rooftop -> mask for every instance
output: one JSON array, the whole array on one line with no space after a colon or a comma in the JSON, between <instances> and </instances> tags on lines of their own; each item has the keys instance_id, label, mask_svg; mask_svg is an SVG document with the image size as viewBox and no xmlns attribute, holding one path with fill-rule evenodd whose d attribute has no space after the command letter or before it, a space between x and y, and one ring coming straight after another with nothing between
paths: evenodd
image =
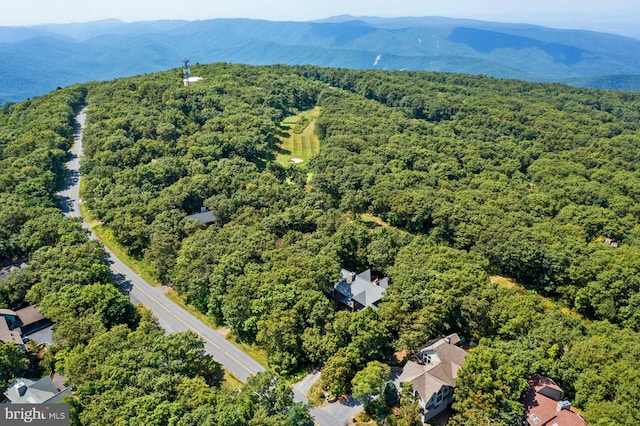
<instances>
[{"instance_id":1,"label":"rooftop","mask_svg":"<svg viewBox=\"0 0 640 426\"><path fill-rule=\"evenodd\" d=\"M16 378L14 381L4 393L8 401L12 403L19 403L23 404L28 403L32 404L49 403L54 403L61 402L62 396L72 393L69 389L60 384L60 380L56 380L50 376L46 376L37 380L26 378Z\"/></svg>"},{"instance_id":2,"label":"rooftop","mask_svg":"<svg viewBox=\"0 0 640 426\"><path fill-rule=\"evenodd\" d=\"M15 311L8 309L0 309L0 341L5 342L13 342L17 344L23 345L23 337L48 326L52 323L38 311L37 305L32 305L25 308Z\"/></svg>"},{"instance_id":3,"label":"rooftop","mask_svg":"<svg viewBox=\"0 0 640 426\"><path fill-rule=\"evenodd\" d=\"M529 425L534 426L544 426L548 425L563 426L586 426L586 423L579 413L575 412L571 407L570 402L563 400L564 394L561 388L551 379L538 374L535 374L530 377L529 382L530 388L523 398L523 403L525 407L525 418Z\"/></svg>"},{"instance_id":4,"label":"rooftop","mask_svg":"<svg viewBox=\"0 0 640 426\"><path fill-rule=\"evenodd\" d=\"M341 278L334 286L334 296L337 300L353 309L368 307L377 308L377 304L383 297L388 284L388 278L372 281L371 276L371 271L367 270L357 275L355 273L342 268L341 271Z\"/></svg>"},{"instance_id":5,"label":"rooftop","mask_svg":"<svg viewBox=\"0 0 640 426\"><path fill-rule=\"evenodd\" d=\"M183 84L186 86L190 86L197 82L201 80L203 80L203 78L195 76L191 76L183 80Z\"/></svg>"},{"instance_id":6,"label":"rooftop","mask_svg":"<svg viewBox=\"0 0 640 426\"><path fill-rule=\"evenodd\" d=\"M23 341L22 336L19 329L11 330L6 320L3 316L0 316L0 341L5 343L12 342L23 346Z\"/></svg>"},{"instance_id":7,"label":"rooftop","mask_svg":"<svg viewBox=\"0 0 640 426\"><path fill-rule=\"evenodd\" d=\"M199 221L204 224L208 224L213 223L217 221L217 219L213 212L209 211L207 211L203 208L204 211L202 211L199 213L188 215L187 218L190 219Z\"/></svg>"},{"instance_id":8,"label":"rooftop","mask_svg":"<svg viewBox=\"0 0 640 426\"><path fill-rule=\"evenodd\" d=\"M46 320L45 316L41 314L37 306L38 305L31 305L17 311L16 310L16 314L21 321L23 327L36 323L40 321Z\"/></svg>"},{"instance_id":9,"label":"rooftop","mask_svg":"<svg viewBox=\"0 0 640 426\"><path fill-rule=\"evenodd\" d=\"M446 338L440 338L432 342L418 351L416 355L419 362L412 361L408 361L398 379L398 382L410 382L423 401L427 401L444 386L455 387L455 381L458 371L464 363L465 358L468 354L462 349L449 341L453 339L449 336Z\"/></svg>"}]
</instances>

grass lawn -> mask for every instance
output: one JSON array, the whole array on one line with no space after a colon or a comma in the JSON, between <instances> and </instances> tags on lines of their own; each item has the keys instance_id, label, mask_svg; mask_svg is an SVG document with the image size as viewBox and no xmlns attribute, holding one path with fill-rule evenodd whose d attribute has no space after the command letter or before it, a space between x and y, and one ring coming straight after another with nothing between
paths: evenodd
<instances>
[{"instance_id":1,"label":"grass lawn","mask_svg":"<svg viewBox=\"0 0 640 426\"><path fill-rule=\"evenodd\" d=\"M288 117L283 120L281 124L281 128L280 143L277 155L276 161L282 165L295 164L299 164L304 167L309 159L318 154L320 146L320 142L315 132L315 119L320 115L320 108L316 107L311 110L305 111L297 115ZM303 123L307 122L309 123L298 133L296 127L298 123Z\"/></svg>"},{"instance_id":2,"label":"grass lawn","mask_svg":"<svg viewBox=\"0 0 640 426\"><path fill-rule=\"evenodd\" d=\"M388 227L389 225L380 218L369 213L365 213L361 214L361 216L362 221L373 224L376 226Z\"/></svg>"},{"instance_id":3,"label":"grass lawn","mask_svg":"<svg viewBox=\"0 0 640 426\"><path fill-rule=\"evenodd\" d=\"M221 384L221 388L226 390L233 391L241 389L243 385L243 383L233 375L226 370L224 370L223 380Z\"/></svg>"},{"instance_id":4,"label":"grass lawn","mask_svg":"<svg viewBox=\"0 0 640 426\"><path fill-rule=\"evenodd\" d=\"M234 333L229 331L225 334L225 338L231 342L248 355L257 362L262 365L265 369L269 370L268 361L268 356L265 350L261 348L256 345L243 342L239 341Z\"/></svg>"},{"instance_id":5,"label":"grass lawn","mask_svg":"<svg viewBox=\"0 0 640 426\"><path fill-rule=\"evenodd\" d=\"M491 282L507 288L512 289L518 294L521 295L527 291L519 285L513 280L509 278L501 276L495 275L490 277Z\"/></svg>"}]
</instances>

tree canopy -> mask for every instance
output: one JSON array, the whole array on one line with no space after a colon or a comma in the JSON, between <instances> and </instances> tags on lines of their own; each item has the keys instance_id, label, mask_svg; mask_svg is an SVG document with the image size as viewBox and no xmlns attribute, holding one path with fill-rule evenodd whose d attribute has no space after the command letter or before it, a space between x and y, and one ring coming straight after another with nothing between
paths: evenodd
<instances>
[{"instance_id":1,"label":"tree canopy","mask_svg":"<svg viewBox=\"0 0 640 426\"><path fill-rule=\"evenodd\" d=\"M455 397L456 422L512 422L523 410L518 402L530 373L551 375L591 422L617 418L630 425L639 421L637 376L640 291L640 181L639 168L640 95L443 73L363 71L330 68L215 64L193 66L192 71L204 80L185 88L178 70L71 87L31 101L3 107L0 116L0 259L28 258L28 268L11 274L0 286L0 302L15 309L32 300L59 323L58 342L70 363L102 336L120 336L130 345L125 335L148 325L112 284L100 245L87 240L79 224L61 216L51 195L62 177L62 164L73 133L73 113L86 101L89 121L84 140L83 199L91 212L137 260L150 265L159 280L172 286L185 300L247 342L259 344L267 352L271 369L280 375L323 364L322 384L333 393L361 391L359 372L398 349L415 349L432 337L456 330L477 343L462 369ZM162 423L179 411L183 423L216 420L226 423L285 421L280 402L232 412L222 408L236 397L220 390L203 369L201 374L167 378L176 394L190 390L211 404L196 410L194 400L167 400L154 414ZM329 296L342 267L359 272L371 267L374 278L388 276L391 282L377 310L344 311ZM320 116L295 127L312 126L321 143L320 153L302 164L278 164L283 119L319 106ZM208 227L187 217L205 207L216 214L217 221ZM273 390L275 401L287 400L274 376L253 384ZM406 394L403 418L413 424L415 402ZM75 312L88 319L81 328L70 323ZM137 406L153 406L153 388ZM196 354L198 345L190 336L181 337ZM91 408L77 413L78 422L93 415ZM259 403L239 392L247 408ZM104 404L121 404L106 391ZM164 340L156 333L152 347Z\"/></svg>"}]
</instances>

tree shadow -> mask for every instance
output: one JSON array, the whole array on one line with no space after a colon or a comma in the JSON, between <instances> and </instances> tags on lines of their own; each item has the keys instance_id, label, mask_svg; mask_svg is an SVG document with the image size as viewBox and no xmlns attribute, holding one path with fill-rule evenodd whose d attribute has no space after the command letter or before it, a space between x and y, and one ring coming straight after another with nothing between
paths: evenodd
<instances>
[{"instance_id":1,"label":"tree shadow","mask_svg":"<svg viewBox=\"0 0 640 426\"><path fill-rule=\"evenodd\" d=\"M111 275L115 283L127 294L129 294L133 288L133 284L122 274L111 271Z\"/></svg>"}]
</instances>

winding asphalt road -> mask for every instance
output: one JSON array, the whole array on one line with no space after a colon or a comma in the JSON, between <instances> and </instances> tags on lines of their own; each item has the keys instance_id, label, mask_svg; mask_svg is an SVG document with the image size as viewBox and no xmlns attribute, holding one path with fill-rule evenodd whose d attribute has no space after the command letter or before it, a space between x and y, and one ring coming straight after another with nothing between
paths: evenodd
<instances>
[{"instance_id":1,"label":"winding asphalt road","mask_svg":"<svg viewBox=\"0 0 640 426\"><path fill-rule=\"evenodd\" d=\"M159 323L167 333L191 330L203 339L205 346L205 352L209 354L227 370L244 383L250 376L266 369L230 342L226 340L222 334L212 329L178 305L167 298L162 287L153 287L128 267L105 246L113 275L123 288L127 289L133 302L142 304L149 308L158 319ZM76 116L77 126L74 144L71 150L71 159L66 165L68 172L67 181L63 190L57 194L63 211L68 216L82 218L79 207L80 203L79 186L80 175L79 170L80 160L83 155L82 138L86 117L86 107ZM344 410L333 411L324 407L310 409L315 424L319 426L331 426L344 425L350 420L352 413L343 412ZM294 398L296 402L307 402L305 394L294 387ZM84 220L82 226L89 230L91 239L98 239Z\"/></svg>"},{"instance_id":2,"label":"winding asphalt road","mask_svg":"<svg viewBox=\"0 0 640 426\"><path fill-rule=\"evenodd\" d=\"M132 301L141 303L151 310L158 319L160 324L167 333L187 331L193 331L201 337L205 344L205 351L209 354L227 370L245 383L249 376L266 369L255 361L230 342L226 340L222 334L212 329L166 297L162 288L154 287L149 284L129 268L107 248L105 247L112 270L117 281L128 290ZM81 217L79 206L79 163L82 156L82 132L84 128L87 111L83 110L77 117L78 126L73 147L71 151L71 160L67 163L68 173L67 184L65 188L59 195L62 200L63 211L71 217ZM84 227L89 228L88 224L83 222ZM91 233L91 238L96 238L95 234Z\"/></svg>"}]
</instances>

